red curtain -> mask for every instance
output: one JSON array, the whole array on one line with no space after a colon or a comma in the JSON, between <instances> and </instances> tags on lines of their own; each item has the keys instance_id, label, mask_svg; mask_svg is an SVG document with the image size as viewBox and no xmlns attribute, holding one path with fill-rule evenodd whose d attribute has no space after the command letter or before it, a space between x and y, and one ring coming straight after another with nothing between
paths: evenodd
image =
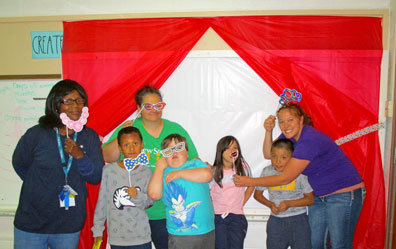
<instances>
[{"instance_id":1,"label":"red curtain","mask_svg":"<svg viewBox=\"0 0 396 249\"><path fill-rule=\"evenodd\" d=\"M378 111L382 46L381 19L368 17L287 16L267 16L263 17L227 17L213 19L212 27L253 69L277 94L281 94L284 88L292 88L302 93L302 106L312 117L315 127L327 134L335 140L367 126L378 123ZM354 248L383 248L385 235L385 197L382 164L377 132L340 146L353 162L362 176L367 188L366 200L354 239Z\"/></svg>"},{"instance_id":2,"label":"red curtain","mask_svg":"<svg viewBox=\"0 0 396 249\"><path fill-rule=\"evenodd\" d=\"M64 33L62 55L63 78L69 78L75 80L83 85L89 97L90 117L88 125L96 130L103 137L133 113L136 108L134 98L136 91L144 85L150 83L155 87L159 88L183 60L188 53L209 27L207 22L203 19L197 18L161 18L157 19L132 19L71 22L64 22Z\"/></svg>"},{"instance_id":3,"label":"red curtain","mask_svg":"<svg viewBox=\"0 0 396 249\"><path fill-rule=\"evenodd\" d=\"M381 61L382 55L382 31L380 18L366 17L292 16L250 16L246 17L185 18L132 19L73 22L64 22L64 35L62 57L64 78L70 78L82 83L88 93L90 108L89 126L93 128L101 135L105 135L132 114L136 107L133 97L137 89L147 82L159 88L181 62L210 25L278 95L286 88L296 89L303 94L302 105L312 117L316 128L326 133L335 140L357 130L378 122L378 111ZM354 243L354 248L383 248L385 235L385 197L382 165L377 131L340 146L357 167L365 182L367 189L367 196L357 230ZM86 234L81 234L84 242L91 235L89 229ZM80 241L80 248L88 248L91 244ZM91 197L95 200L96 193L90 193ZM90 228L87 224L85 230Z\"/></svg>"},{"instance_id":4,"label":"red curtain","mask_svg":"<svg viewBox=\"0 0 396 249\"><path fill-rule=\"evenodd\" d=\"M182 61L195 44L208 29L208 25L205 21L198 18L160 18L158 19L111 20L72 22L64 22L64 33L62 55L63 78L67 78L75 80L83 85L89 97L90 118L87 125L96 130L103 137L133 113L136 109L136 104L134 98L136 91L149 82L155 87L160 88L165 81ZM99 190L98 186L87 184L89 195L87 202L87 217L85 225L81 232L81 237L79 245L79 249L91 249L93 242L91 228L93 224L93 215ZM105 248L105 239L101 247Z\"/></svg>"}]
</instances>

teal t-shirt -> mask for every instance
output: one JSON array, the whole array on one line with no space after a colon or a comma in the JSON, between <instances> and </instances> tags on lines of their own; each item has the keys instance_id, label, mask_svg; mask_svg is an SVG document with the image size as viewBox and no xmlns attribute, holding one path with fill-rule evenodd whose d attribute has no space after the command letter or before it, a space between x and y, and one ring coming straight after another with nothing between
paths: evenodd
<instances>
[{"instance_id":1,"label":"teal t-shirt","mask_svg":"<svg viewBox=\"0 0 396 249\"><path fill-rule=\"evenodd\" d=\"M177 235L198 235L207 233L215 229L214 220L214 210L210 195L209 183L199 183L186 180L182 178L177 179L167 184L165 182L165 178L168 173L185 169L192 169L208 167L205 163L200 160L187 161L187 162L179 168L174 168L168 167L164 170L163 183L163 189L162 200L166 206L167 229L170 234Z\"/></svg>"},{"instance_id":2,"label":"teal t-shirt","mask_svg":"<svg viewBox=\"0 0 396 249\"><path fill-rule=\"evenodd\" d=\"M154 172L157 160L161 158L161 143L166 136L176 133L186 138L188 146L188 154L190 160L194 158L199 157L197 151L189 135L185 129L177 123L164 119L163 119L163 128L158 138L156 138L151 135L147 132L143 126L141 117L135 120L135 121L133 126L139 129L142 135L144 144L144 148L142 152L145 152L149 159L149 163L147 166ZM154 201L154 205L146 210L150 220L165 219L165 206L161 200ZM103 146L117 138L118 133L122 128L121 124L113 133L109 139ZM123 155L121 155L120 160L123 160Z\"/></svg>"}]
</instances>

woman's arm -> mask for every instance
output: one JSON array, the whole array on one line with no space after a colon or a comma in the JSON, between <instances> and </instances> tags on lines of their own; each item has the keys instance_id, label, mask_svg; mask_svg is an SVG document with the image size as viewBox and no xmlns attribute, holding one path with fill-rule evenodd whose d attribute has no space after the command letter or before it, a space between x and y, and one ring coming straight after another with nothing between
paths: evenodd
<instances>
[{"instance_id":1,"label":"woman's arm","mask_svg":"<svg viewBox=\"0 0 396 249\"><path fill-rule=\"evenodd\" d=\"M76 160L77 166L78 171L85 181L91 184L98 184L101 180L102 176L102 172L104 164L102 152L100 145L99 135L91 129L86 131L87 133L87 141L85 144L81 145L76 144L72 149L72 154L68 153L73 156L75 150L80 151L83 156L80 158L75 158L72 160ZM68 139L76 143L72 139Z\"/></svg>"},{"instance_id":2,"label":"woman's arm","mask_svg":"<svg viewBox=\"0 0 396 249\"><path fill-rule=\"evenodd\" d=\"M234 182L236 186L274 186L285 185L289 183L300 175L308 165L309 165L310 161L293 158L291 158L287 164L282 174L256 178L244 176L234 175Z\"/></svg>"},{"instance_id":3,"label":"woman's arm","mask_svg":"<svg viewBox=\"0 0 396 249\"><path fill-rule=\"evenodd\" d=\"M104 161L108 163L114 162L118 161L121 155L121 153L119 150L118 145L118 141L117 139L118 133L122 128L130 126L133 126L134 122L130 120L128 120L117 128L109 139L109 142L102 146L103 154Z\"/></svg>"},{"instance_id":4,"label":"woman's arm","mask_svg":"<svg viewBox=\"0 0 396 249\"><path fill-rule=\"evenodd\" d=\"M115 139L113 140L102 147L103 153L103 157L105 162L109 163L113 162L117 162L120 157L121 154L118 148L118 144L117 139Z\"/></svg>"},{"instance_id":5,"label":"woman's arm","mask_svg":"<svg viewBox=\"0 0 396 249\"><path fill-rule=\"evenodd\" d=\"M265 132L265 136L263 144L263 154L265 159L271 159L271 147L273 142L272 133L274 126L275 128L275 123L276 117L272 115L271 115L265 120L264 124Z\"/></svg>"},{"instance_id":6,"label":"woman's arm","mask_svg":"<svg viewBox=\"0 0 396 249\"><path fill-rule=\"evenodd\" d=\"M31 164L34 160L33 159L33 150L35 149L36 145L33 144L34 139L35 141L35 136L33 136L29 129L20 139L13 153L12 158L12 164L15 171L21 179L23 182L31 165Z\"/></svg>"}]
</instances>

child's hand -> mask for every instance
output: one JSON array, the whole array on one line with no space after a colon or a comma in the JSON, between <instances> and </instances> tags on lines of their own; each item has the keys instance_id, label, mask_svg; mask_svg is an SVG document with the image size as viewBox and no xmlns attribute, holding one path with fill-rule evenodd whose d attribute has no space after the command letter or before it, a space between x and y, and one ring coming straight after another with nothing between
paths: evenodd
<instances>
[{"instance_id":1,"label":"child's hand","mask_svg":"<svg viewBox=\"0 0 396 249\"><path fill-rule=\"evenodd\" d=\"M246 176L242 176L235 174L234 177L234 184L239 187L246 186L250 186L250 181L251 177Z\"/></svg>"},{"instance_id":2,"label":"child's hand","mask_svg":"<svg viewBox=\"0 0 396 249\"><path fill-rule=\"evenodd\" d=\"M165 180L166 184L170 183L171 181L179 179L181 177L180 174L182 172L178 171L173 171L171 172L167 174L166 173Z\"/></svg>"},{"instance_id":3,"label":"child's hand","mask_svg":"<svg viewBox=\"0 0 396 249\"><path fill-rule=\"evenodd\" d=\"M129 187L129 188L125 190L128 194L130 197L130 198L134 198L137 194L137 189L134 187Z\"/></svg>"},{"instance_id":4,"label":"child's hand","mask_svg":"<svg viewBox=\"0 0 396 249\"><path fill-rule=\"evenodd\" d=\"M276 117L272 115L270 115L264 122L264 127L267 132L272 132L273 128L275 127L275 123Z\"/></svg>"},{"instance_id":5,"label":"child's hand","mask_svg":"<svg viewBox=\"0 0 396 249\"><path fill-rule=\"evenodd\" d=\"M165 158L163 157L161 157L156 163L156 170L157 168L160 169L165 170L168 166L168 165Z\"/></svg>"},{"instance_id":6,"label":"child's hand","mask_svg":"<svg viewBox=\"0 0 396 249\"><path fill-rule=\"evenodd\" d=\"M272 201L271 206L272 207L270 207L272 212L275 214L279 214L281 212L279 208L279 206L278 206L274 203Z\"/></svg>"},{"instance_id":7,"label":"child's hand","mask_svg":"<svg viewBox=\"0 0 396 249\"><path fill-rule=\"evenodd\" d=\"M77 143L71 138L70 137L66 137L65 141L64 150L66 152L71 156L74 158L78 159L83 157L84 155L83 151L81 149Z\"/></svg>"},{"instance_id":8,"label":"child's hand","mask_svg":"<svg viewBox=\"0 0 396 249\"><path fill-rule=\"evenodd\" d=\"M133 126L134 122L135 121L129 120L125 122L122 126L122 128L129 127L129 126Z\"/></svg>"},{"instance_id":9,"label":"child's hand","mask_svg":"<svg viewBox=\"0 0 396 249\"><path fill-rule=\"evenodd\" d=\"M282 201L279 205L278 207L280 211L280 212L284 212L289 208L288 201Z\"/></svg>"},{"instance_id":10,"label":"child's hand","mask_svg":"<svg viewBox=\"0 0 396 249\"><path fill-rule=\"evenodd\" d=\"M98 236L100 237L95 237L94 240L94 244L97 243L99 243L100 240L101 242L103 238L101 237L103 236Z\"/></svg>"}]
</instances>

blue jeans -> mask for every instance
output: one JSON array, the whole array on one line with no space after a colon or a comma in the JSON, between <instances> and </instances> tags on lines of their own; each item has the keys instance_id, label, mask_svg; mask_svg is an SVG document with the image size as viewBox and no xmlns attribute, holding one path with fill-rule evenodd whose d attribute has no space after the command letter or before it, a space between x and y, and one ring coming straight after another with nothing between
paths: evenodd
<instances>
[{"instance_id":1,"label":"blue jeans","mask_svg":"<svg viewBox=\"0 0 396 249\"><path fill-rule=\"evenodd\" d=\"M159 220L149 220L150 227L151 231L151 237L156 249L168 249L168 232L166 226L166 219L163 219Z\"/></svg>"},{"instance_id":2,"label":"blue jeans","mask_svg":"<svg viewBox=\"0 0 396 249\"><path fill-rule=\"evenodd\" d=\"M244 241L247 232L248 224L245 215L239 214L233 214L231 213L223 219L220 215L215 214L215 245L216 249L243 249Z\"/></svg>"},{"instance_id":3,"label":"blue jeans","mask_svg":"<svg viewBox=\"0 0 396 249\"><path fill-rule=\"evenodd\" d=\"M337 249L341 248L352 249L354 231L360 215L364 200L365 194L365 188L360 188L353 191L342 193L338 193L323 197L315 197L315 201L313 205L309 206L309 221L311 229L311 233L312 249L321 249L326 248L326 235L328 230L331 241L332 248Z\"/></svg>"},{"instance_id":4,"label":"blue jeans","mask_svg":"<svg viewBox=\"0 0 396 249\"><path fill-rule=\"evenodd\" d=\"M111 245L111 249L150 249L152 248L151 243L152 242L148 242L148 243L140 245L130 246L125 246Z\"/></svg>"},{"instance_id":5,"label":"blue jeans","mask_svg":"<svg viewBox=\"0 0 396 249\"><path fill-rule=\"evenodd\" d=\"M311 249L311 242L310 229L307 215L305 214L306 213L288 217L282 217L270 216L267 225L267 249L285 249L289 248L289 246L293 249Z\"/></svg>"},{"instance_id":6,"label":"blue jeans","mask_svg":"<svg viewBox=\"0 0 396 249\"><path fill-rule=\"evenodd\" d=\"M75 249L78 247L80 232L72 233L51 234L47 234L26 232L21 230L14 227L14 249L27 249L25 248L34 249Z\"/></svg>"}]
</instances>

